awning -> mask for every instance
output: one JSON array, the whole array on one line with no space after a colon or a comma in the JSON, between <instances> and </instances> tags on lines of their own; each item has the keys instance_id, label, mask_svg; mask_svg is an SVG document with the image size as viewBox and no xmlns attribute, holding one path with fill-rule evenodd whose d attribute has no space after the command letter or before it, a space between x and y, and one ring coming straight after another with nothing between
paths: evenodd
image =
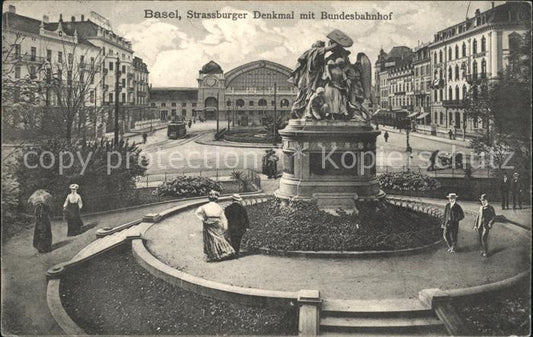
<instances>
[{"instance_id":1,"label":"awning","mask_svg":"<svg viewBox=\"0 0 533 337\"><path fill-rule=\"evenodd\" d=\"M430 114L428 113L422 113L421 115L416 118L418 119L422 119L426 117L426 116Z\"/></svg>"},{"instance_id":2,"label":"awning","mask_svg":"<svg viewBox=\"0 0 533 337\"><path fill-rule=\"evenodd\" d=\"M419 112L414 112L412 113L407 116L407 117L412 118L419 114Z\"/></svg>"}]
</instances>

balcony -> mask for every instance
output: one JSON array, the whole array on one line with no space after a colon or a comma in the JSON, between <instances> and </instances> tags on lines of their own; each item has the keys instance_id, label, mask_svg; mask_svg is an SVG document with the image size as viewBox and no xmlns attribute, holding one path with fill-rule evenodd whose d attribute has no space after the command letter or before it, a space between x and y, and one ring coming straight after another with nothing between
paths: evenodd
<instances>
[{"instance_id":1,"label":"balcony","mask_svg":"<svg viewBox=\"0 0 533 337\"><path fill-rule=\"evenodd\" d=\"M462 108L463 106L463 100L461 99L457 100L443 100L442 103L443 107L450 108Z\"/></svg>"},{"instance_id":2,"label":"balcony","mask_svg":"<svg viewBox=\"0 0 533 337\"><path fill-rule=\"evenodd\" d=\"M19 55L18 58L19 59L26 62L29 62L41 64L45 62L46 58L44 57L40 57L32 55L28 55L26 54L24 55ZM17 56L16 56L13 58L17 58Z\"/></svg>"},{"instance_id":3,"label":"balcony","mask_svg":"<svg viewBox=\"0 0 533 337\"><path fill-rule=\"evenodd\" d=\"M477 85L481 84L481 82L487 79L486 73L482 73L478 74L472 74L466 75L466 81L471 85Z\"/></svg>"}]
</instances>

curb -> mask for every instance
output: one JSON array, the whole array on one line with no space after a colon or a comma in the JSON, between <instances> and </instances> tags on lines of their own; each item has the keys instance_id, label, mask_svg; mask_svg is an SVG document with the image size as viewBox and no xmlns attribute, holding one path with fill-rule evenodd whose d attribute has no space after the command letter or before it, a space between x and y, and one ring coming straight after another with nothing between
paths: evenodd
<instances>
[{"instance_id":1,"label":"curb","mask_svg":"<svg viewBox=\"0 0 533 337\"><path fill-rule=\"evenodd\" d=\"M234 148L246 148L265 149L269 149L274 148L281 149L281 144L276 144L276 145L265 143L260 144L258 143L245 143L231 142L223 141L219 143L212 143L217 141L211 141L195 140L195 143L202 145L211 146L236 147Z\"/></svg>"},{"instance_id":2,"label":"curb","mask_svg":"<svg viewBox=\"0 0 533 337\"><path fill-rule=\"evenodd\" d=\"M60 289L60 279L48 281L46 297L47 295L47 304L50 312L55 320L63 331L68 335L87 335L87 333L74 322L65 310L63 306L61 301L59 287Z\"/></svg>"},{"instance_id":3,"label":"curb","mask_svg":"<svg viewBox=\"0 0 533 337\"><path fill-rule=\"evenodd\" d=\"M392 255L404 255L424 251L440 245L443 241L443 239L439 240L429 244L417 247L398 250L368 251L283 251L264 248L258 248L258 251L263 254L268 255L287 257L325 258L353 258L376 257L384 257Z\"/></svg>"},{"instance_id":4,"label":"curb","mask_svg":"<svg viewBox=\"0 0 533 337\"><path fill-rule=\"evenodd\" d=\"M169 266L165 264L152 255L146 248L141 239L132 240L132 252L137 262L144 268L154 276L183 289L201 295L241 304L252 306L265 307L288 307L296 305L298 297L298 292L277 291L234 286L208 280L185 273Z\"/></svg>"}]
</instances>

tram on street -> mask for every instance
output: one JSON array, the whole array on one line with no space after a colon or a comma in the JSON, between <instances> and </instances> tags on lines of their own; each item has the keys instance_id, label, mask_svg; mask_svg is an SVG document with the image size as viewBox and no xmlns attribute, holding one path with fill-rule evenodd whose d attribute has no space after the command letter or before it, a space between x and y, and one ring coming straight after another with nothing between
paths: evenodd
<instances>
[{"instance_id":1,"label":"tram on street","mask_svg":"<svg viewBox=\"0 0 533 337\"><path fill-rule=\"evenodd\" d=\"M167 135L169 139L175 139L182 138L186 136L186 126L185 122L178 121L174 121L170 123L169 122L167 129Z\"/></svg>"}]
</instances>

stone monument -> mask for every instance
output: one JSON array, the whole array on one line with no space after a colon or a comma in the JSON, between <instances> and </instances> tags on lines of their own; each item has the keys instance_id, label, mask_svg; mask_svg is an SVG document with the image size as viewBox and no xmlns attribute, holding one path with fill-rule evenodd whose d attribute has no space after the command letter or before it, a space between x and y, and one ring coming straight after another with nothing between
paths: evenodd
<instances>
[{"instance_id":1,"label":"stone monument","mask_svg":"<svg viewBox=\"0 0 533 337\"><path fill-rule=\"evenodd\" d=\"M353 45L352 39L337 29L328 34L329 43L318 41L298 59L298 64L292 74L291 80L298 88L298 95L292 107L291 118L287 126L279 132L282 137L283 147L283 172L279 188L275 193L278 198L288 200L317 200L319 208L335 210L340 208L345 210L356 209L357 201L379 200L386 195L380 190L376 175L376 137L381 133L370 126L370 116L363 104L370 98L371 64L367 56L362 53L357 54L357 61L353 65L349 59L350 52L344 49Z\"/></svg>"}]
</instances>

